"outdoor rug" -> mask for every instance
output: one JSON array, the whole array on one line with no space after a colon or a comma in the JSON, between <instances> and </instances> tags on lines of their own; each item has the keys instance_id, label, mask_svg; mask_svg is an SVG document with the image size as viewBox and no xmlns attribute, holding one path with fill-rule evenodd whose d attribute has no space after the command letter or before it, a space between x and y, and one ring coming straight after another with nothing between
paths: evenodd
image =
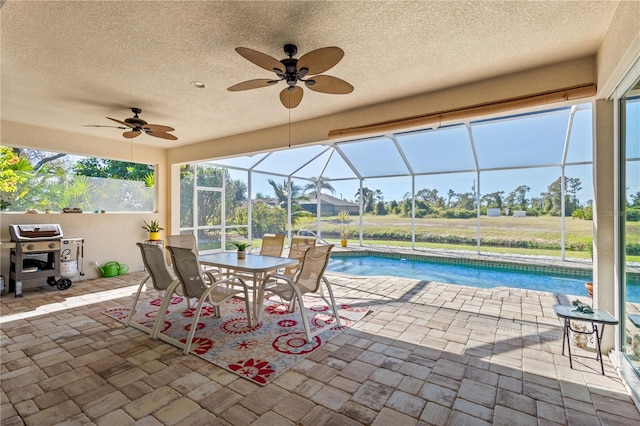
<instances>
[{"instance_id":1,"label":"outdoor rug","mask_svg":"<svg viewBox=\"0 0 640 426\"><path fill-rule=\"evenodd\" d=\"M313 338L312 343L306 343L302 318L297 306L295 312L289 313L277 297L265 300L261 322L250 329L247 325L244 300L232 298L221 307L221 318L215 318L213 306L204 303L190 350L190 352L204 359L260 385L266 385L293 365L318 349L324 344L362 318L370 311L366 308L354 307L338 304L342 326L329 329ZM173 295L164 322L162 333L182 342L186 341L195 309L188 309L184 297ZM311 320L311 327L322 327L328 322L336 322L332 315L323 313L329 309L321 298L305 298L305 308ZM151 329L162 299L157 298L150 300L139 300L132 320ZM125 323L130 311L130 306L110 308L102 313Z\"/></svg>"}]
</instances>

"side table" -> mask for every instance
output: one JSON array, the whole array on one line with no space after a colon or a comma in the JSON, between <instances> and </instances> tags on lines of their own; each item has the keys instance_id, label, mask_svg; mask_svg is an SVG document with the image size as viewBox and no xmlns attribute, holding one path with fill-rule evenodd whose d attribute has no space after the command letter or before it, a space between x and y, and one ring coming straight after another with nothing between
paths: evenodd
<instances>
[{"instance_id":1,"label":"side table","mask_svg":"<svg viewBox=\"0 0 640 426\"><path fill-rule=\"evenodd\" d=\"M562 305L553 305L556 315L564 320L563 333L563 340L562 355L564 355L565 341L567 345L569 355L570 367L572 369L571 346L569 339L569 331L580 334L595 334L596 340L597 355L596 360L600 360L601 370L603 375L605 374L601 350L601 342L604 331L606 325L617 325L619 321L606 311L597 309L593 309L593 313L583 313L578 311L574 306ZM570 324L571 320L587 322L591 323L592 331L581 331L572 329ZM601 329L598 328L601 324Z\"/></svg>"}]
</instances>

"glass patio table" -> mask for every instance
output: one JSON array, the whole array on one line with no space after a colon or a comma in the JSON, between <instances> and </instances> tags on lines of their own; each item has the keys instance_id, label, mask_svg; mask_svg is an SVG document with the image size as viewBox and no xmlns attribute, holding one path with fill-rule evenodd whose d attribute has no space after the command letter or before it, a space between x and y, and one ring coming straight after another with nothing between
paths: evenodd
<instances>
[{"instance_id":1,"label":"glass patio table","mask_svg":"<svg viewBox=\"0 0 640 426\"><path fill-rule=\"evenodd\" d=\"M605 325L614 325L618 324L618 320L612 316L609 312L593 308L591 313L587 313L579 312L574 306L562 305L554 305L553 308L557 316L564 320L563 331L563 340L562 355L564 355L565 341L568 349L569 355L570 368L573 368L572 362L571 347L569 336L569 331L579 334L595 334L595 340L597 353L596 360L600 361L601 370L603 375L605 374L601 350L601 343L604 332ZM591 323L592 331L581 331L571 328L571 320L587 322ZM598 325L602 325L599 330Z\"/></svg>"},{"instance_id":2,"label":"glass patio table","mask_svg":"<svg viewBox=\"0 0 640 426\"><path fill-rule=\"evenodd\" d=\"M236 252L222 252L217 253L198 255L199 262L203 265L215 267L228 270L231 275L240 275L236 272L242 272L250 274L252 278L252 304L253 310L252 315L252 321L256 321L259 302L256 295L257 290L260 284L258 281L260 276L269 272L276 271L279 269L296 265L299 261L294 258L275 257L256 254L246 254L245 259L239 259Z\"/></svg>"}]
</instances>

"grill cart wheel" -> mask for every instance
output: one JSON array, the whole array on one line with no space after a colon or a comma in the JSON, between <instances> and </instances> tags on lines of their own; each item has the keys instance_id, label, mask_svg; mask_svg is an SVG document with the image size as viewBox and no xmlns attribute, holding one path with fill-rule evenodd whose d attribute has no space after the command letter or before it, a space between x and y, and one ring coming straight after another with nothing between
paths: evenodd
<instances>
[{"instance_id":1,"label":"grill cart wheel","mask_svg":"<svg viewBox=\"0 0 640 426\"><path fill-rule=\"evenodd\" d=\"M57 281L56 285L59 290L65 290L71 287L72 283L73 282L69 279L64 278Z\"/></svg>"},{"instance_id":2,"label":"grill cart wheel","mask_svg":"<svg viewBox=\"0 0 640 426\"><path fill-rule=\"evenodd\" d=\"M51 276L47 278L47 284L51 286L55 286L56 285L56 281L55 277Z\"/></svg>"}]
</instances>

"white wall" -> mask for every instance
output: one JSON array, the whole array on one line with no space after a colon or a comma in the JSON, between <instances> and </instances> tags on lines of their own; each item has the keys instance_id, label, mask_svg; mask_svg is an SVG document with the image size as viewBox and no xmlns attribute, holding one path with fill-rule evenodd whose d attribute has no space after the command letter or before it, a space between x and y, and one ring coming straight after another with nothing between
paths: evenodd
<instances>
[{"instance_id":1,"label":"white wall","mask_svg":"<svg viewBox=\"0 0 640 426\"><path fill-rule=\"evenodd\" d=\"M135 244L148 238L148 233L141 228L143 220L159 219L160 215L155 213L109 213L101 214L87 213L77 214L73 213L65 214L27 214L1 213L0 218L0 240L9 242L10 236L8 229L10 224L39 224L56 223L61 225L65 238L84 238L84 277L78 277L75 281L100 277L100 273L94 265L96 261L101 265L109 261L114 261L127 264L130 272L144 270L139 250ZM1 254L1 269L7 285L9 281L9 271L10 261L9 250L3 248ZM24 282L24 289L43 284L36 282L32 283Z\"/></svg>"}]
</instances>

